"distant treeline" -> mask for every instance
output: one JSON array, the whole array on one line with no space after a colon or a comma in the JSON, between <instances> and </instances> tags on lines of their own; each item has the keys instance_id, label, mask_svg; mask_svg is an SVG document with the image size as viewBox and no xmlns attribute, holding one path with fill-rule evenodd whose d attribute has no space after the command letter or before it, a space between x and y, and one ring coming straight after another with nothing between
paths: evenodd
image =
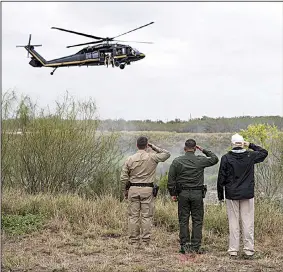
<instances>
[{"instance_id":1,"label":"distant treeline","mask_svg":"<svg viewBox=\"0 0 283 272\"><path fill-rule=\"evenodd\" d=\"M238 131L242 129L246 129L249 125L253 124L264 124L275 125L278 129L283 130L283 117L277 116L265 116L253 117L247 116L228 118L220 117L222 118L212 118L205 116L201 117L203 118L193 119L186 121L177 119L165 122L161 120L154 121L150 120L128 120L121 119L115 120L109 119L101 121L101 126L104 130L127 131L157 131L180 132L203 133L218 133L233 132Z\"/></svg>"},{"instance_id":2,"label":"distant treeline","mask_svg":"<svg viewBox=\"0 0 283 272\"><path fill-rule=\"evenodd\" d=\"M108 131L158 131L184 133L231 133L238 132L242 129L246 129L249 125L262 124L275 125L279 130L283 131L283 117L277 116L269 116L253 117L247 116L243 117L223 118L225 117L217 118L212 118L204 116L204 117L187 121L177 119L165 122L161 120L154 121L150 120L129 120L119 119L115 120L111 119L101 120L95 119L91 119L87 121L90 126L98 127L99 130ZM22 118L18 119L2 119L2 122L6 125L8 129L13 130L16 128L21 129L22 125L28 120L21 120ZM76 120L78 126L83 125L84 121ZM50 121L52 121L54 117L50 117ZM45 120L49 119L45 116ZM42 118L35 118L39 120Z\"/></svg>"}]
</instances>

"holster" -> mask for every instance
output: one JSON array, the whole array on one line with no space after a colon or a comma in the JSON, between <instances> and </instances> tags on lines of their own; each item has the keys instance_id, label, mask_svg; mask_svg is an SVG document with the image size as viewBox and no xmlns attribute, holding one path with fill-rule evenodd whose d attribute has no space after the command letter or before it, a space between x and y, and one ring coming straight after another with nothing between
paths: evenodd
<instances>
[{"instance_id":1,"label":"holster","mask_svg":"<svg viewBox=\"0 0 283 272\"><path fill-rule=\"evenodd\" d=\"M154 184L153 189L153 196L156 197L158 193L159 187L157 184Z\"/></svg>"},{"instance_id":2,"label":"holster","mask_svg":"<svg viewBox=\"0 0 283 272\"><path fill-rule=\"evenodd\" d=\"M205 198L207 191L207 185L203 185L202 193L202 197Z\"/></svg>"},{"instance_id":3,"label":"holster","mask_svg":"<svg viewBox=\"0 0 283 272\"><path fill-rule=\"evenodd\" d=\"M125 187L125 190L128 191L131 185L130 181L129 183L128 181Z\"/></svg>"}]
</instances>

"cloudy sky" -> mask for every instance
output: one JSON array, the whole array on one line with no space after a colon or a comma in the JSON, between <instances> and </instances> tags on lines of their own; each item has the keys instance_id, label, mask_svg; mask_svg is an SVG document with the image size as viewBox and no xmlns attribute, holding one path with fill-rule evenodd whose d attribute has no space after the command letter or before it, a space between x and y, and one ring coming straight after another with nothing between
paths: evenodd
<instances>
[{"instance_id":1,"label":"cloudy sky","mask_svg":"<svg viewBox=\"0 0 283 272\"><path fill-rule=\"evenodd\" d=\"M67 90L78 99L94 98L101 118L110 118L166 120L176 118L187 120L190 115L194 117L209 116L213 117L251 115L283 115L283 7L283 3L124 3L14 3L4 2L2 6L2 68L3 90L14 88L20 93L28 94L42 106L53 105L55 100L60 100ZM130 44L146 54L146 58L127 67L123 70L103 67L74 67L57 69L52 77L50 68L34 68L28 64L27 53L24 48L16 48L16 45L26 45L31 32L33 44L43 44L37 51L47 60L75 53L83 47L66 48L67 45L92 41L91 39L51 29L52 26L64 28L99 36L114 36L152 21L156 22L152 25L124 36L123 40L151 41L155 44Z\"/></svg>"}]
</instances>

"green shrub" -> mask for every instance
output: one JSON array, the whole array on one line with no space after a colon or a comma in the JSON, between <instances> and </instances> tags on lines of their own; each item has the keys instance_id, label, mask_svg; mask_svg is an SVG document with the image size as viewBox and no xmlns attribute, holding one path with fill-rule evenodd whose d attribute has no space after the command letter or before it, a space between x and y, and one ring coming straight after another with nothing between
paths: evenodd
<instances>
[{"instance_id":1,"label":"green shrub","mask_svg":"<svg viewBox=\"0 0 283 272\"><path fill-rule=\"evenodd\" d=\"M253 143L259 145L268 150L268 156L264 162L255 165L255 187L257 195L263 196L267 198L272 198L279 197L283 192L283 140L282 135L276 126L272 125L264 124L258 124L256 125L249 125L247 129L241 131L241 135L245 138L245 140Z\"/></svg>"},{"instance_id":2,"label":"green shrub","mask_svg":"<svg viewBox=\"0 0 283 272\"><path fill-rule=\"evenodd\" d=\"M86 102L76 101L67 94L62 102L57 102L54 111L45 110L37 107L29 97L19 97L14 94L6 95L1 107L4 113L2 136L2 146L4 151L2 155L3 168L2 181L5 187L21 188L30 193L46 192L57 193L64 192L79 193L86 196L93 196L110 190L118 195L120 191L119 183L117 178L120 167L119 163L122 156L118 143L120 135L114 132L102 133L99 129L99 121L96 115L96 107L94 102L91 98Z\"/></svg>"}]
</instances>

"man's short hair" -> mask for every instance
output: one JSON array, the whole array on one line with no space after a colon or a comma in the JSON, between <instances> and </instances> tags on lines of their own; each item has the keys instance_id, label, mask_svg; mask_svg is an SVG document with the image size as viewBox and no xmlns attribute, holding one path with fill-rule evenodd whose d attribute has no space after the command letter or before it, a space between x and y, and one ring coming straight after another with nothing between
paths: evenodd
<instances>
[{"instance_id":1,"label":"man's short hair","mask_svg":"<svg viewBox=\"0 0 283 272\"><path fill-rule=\"evenodd\" d=\"M148 143L148 141L147 137L142 136L138 138L137 141L137 145L138 149L145 149Z\"/></svg>"},{"instance_id":2,"label":"man's short hair","mask_svg":"<svg viewBox=\"0 0 283 272\"><path fill-rule=\"evenodd\" d=\"M185 147L190 148L188 149L192 149L196 147L196 141L193 139L188 139L185 143Z\"/></svg>"}]
</instances>

